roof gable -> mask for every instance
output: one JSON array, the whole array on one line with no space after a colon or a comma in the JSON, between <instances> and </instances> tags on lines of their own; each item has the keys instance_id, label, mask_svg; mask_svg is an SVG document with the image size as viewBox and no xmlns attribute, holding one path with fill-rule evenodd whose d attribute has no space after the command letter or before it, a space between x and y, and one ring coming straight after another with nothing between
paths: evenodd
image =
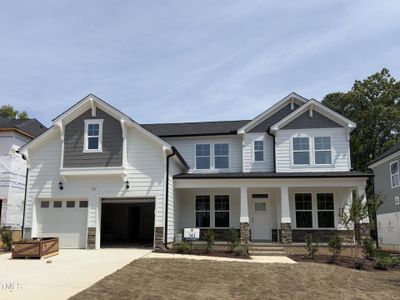
<instances>
[{"instance_id":1,"label":"roof gable","mask_svg":"<svg viewBox=\"0 0 400 300\"><path fill-rule=\"evenodd\" d=\"M293 129L316 128L328 128L343 127L343 125L341 125L319 113L316 110L310 117L310 112L306 111L291 121L283 127L281 128L284 129Z\"/></svg>"},{"instance_id":2,"label":"roof gable","mask_svg":"<svg viewBox=\"0 0 400 300\"><path fill-rule=\"evenodd\" d=\"M307 99L293 92L292 92L281 100L269 108L259 115L242 127L238 129L238 133L241 134L245 134L243 133L248 132L255 127L265 120L269 118L283 108L288 105L294 110L294 105L296 104L300 106L307 102Z\"/></svg>"},{"instance_id":3,"label":"roof gable","mask_svg":"<svg viewBox=\"0 0 400 300\"><path fill-rule=\"evenodd\" d=\"M400 155L400 143L396 144L384 152L371 162L370 163L368 167L371 168L372 168L376 166L395 155Z\"/></svg>"}]
</instances>

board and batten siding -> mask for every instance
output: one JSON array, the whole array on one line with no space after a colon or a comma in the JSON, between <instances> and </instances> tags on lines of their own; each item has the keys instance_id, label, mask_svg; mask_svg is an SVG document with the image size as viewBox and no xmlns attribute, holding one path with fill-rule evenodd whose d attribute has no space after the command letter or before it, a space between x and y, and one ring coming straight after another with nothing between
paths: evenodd
<instances>
[{"instance_id":1,"label":"board and batten siding","mask_svg":"<svg viewBox=\"0 0 400 300\"><path fill-rule=\"evenodd\" d=\"M119 175L96 175L68 176L65 182L60 175L61 153L61 140L59 132L55 131L45 143L30 151L30 166L28 184L28 190L26 210L26 227L33 227L32 234L35 234L35 210L34 202L38 199L80 199L84 198L89 200L88 219L88 227L94 227L99 226L97 212L100 199L118 197L131 198L138 197L155 198L155 226L164 227L164 221L163 217L164 205L165 158L164 152L161 146L134 128L127 128L127 154L126 171L130 186L129 190L126 190L123 178ZM61 179L64 183L62 192L57 186Z\"/></svg>"},{"instance_id":2,"label":"board and batten siding","mask_svg":"<svg viewBox=\"0 0 400 300\"><path fill-rule=\"evenodd\" d=\"M246 133L243 137L243 172L273 172L274 168L273 153L273 140L271 136L265 133ZM254 161L254 141L261 140L264 142L264 161Z\"/></svg>"},{"instance_id":3,"label":"board and batten siding","mask_svg":"<svg viewBox=\"0 0 400 300\"><path fill-rule=\"evenodd\" d=\"M215 137L211 136L203 137L184 137L164 138L168 143L176 147L179 152L183 157L187 163L190 167L190 172L197 172L201 173L208 172L242 172L242 141L240 136L231 136L221 136ZM223 169L212 169L204 170L206 169L196 170L195 167L196 162L195 151L195 144L211 144L211 166L213 166L213 145L219 143L229 143L229 168Z\"/></svg>"},{"instance_id":4,"label":"board and batten siding","mask_svg":"<svg viewBox=\"0 0 400 300\"><path fill-rule=\"evenodd\" d=\"M92 116L91 108L67 124L65 125L64 144L64 158L63 163L65 168L84 167L101 167L122 166L122 131L120 122L103 111L97 107L96 112L96 116ZM95 119L99 119L103 120L102 132L102 152L84 152L84 142L85 120L93 120Z\"/></svg>"},{"instance_id":5,"label":"board and batten siding","mask_svg":"<svg viewBox=\"0 0 400 300\"><path fill-rule=\"evenodd\" d=\"M400 212L400 205L395 205L395 197L400 197L400 186L392 188L391 183L391 177L390 164L398 160L400 166L400 154L392 159L388 160L373 168L374 178L374 184L375 194L381 195L384 199L384 203L378 208L377 214L384 214L389 213Z\"/></svg>"},{"instance_id":6,"label":"board and batten siding","mask_svg":"<svg viewBox=\"0 0 400 300\"><path fill-rule=\"evenodd\" d=\"M347 138L347 134L345 128L318 128L314 129L302 129L280 130L275 134L276 156L276 172L296 172L341 171L348 171L351 169L350 162L350 153L349 142ZM313 161L313 143L312 139L315 137L325 137L330 135L331 139L332 164L326 166L322 165L314 166ZM310 137L310 159L311 165L307 166L296 166L292 164L293 159L292 156L292 137Z\"/></svg>"}]
</instances>

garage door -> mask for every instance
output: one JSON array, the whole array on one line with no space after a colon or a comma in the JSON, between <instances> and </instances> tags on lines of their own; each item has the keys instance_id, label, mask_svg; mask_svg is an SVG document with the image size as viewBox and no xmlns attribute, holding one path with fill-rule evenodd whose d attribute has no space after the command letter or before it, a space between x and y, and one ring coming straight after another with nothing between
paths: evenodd
<instances>
[{"instance_id":1,"label":"garage door","mask_svg":"<svg viewBox=\"0 0 400 300\"><path fill-rule=\"evenodd\" d=\"M60 248L86 248L87 216L88 201L54 200L39 200L37 219L37 237L59 237Z\"/></svg>"}]
</instances>

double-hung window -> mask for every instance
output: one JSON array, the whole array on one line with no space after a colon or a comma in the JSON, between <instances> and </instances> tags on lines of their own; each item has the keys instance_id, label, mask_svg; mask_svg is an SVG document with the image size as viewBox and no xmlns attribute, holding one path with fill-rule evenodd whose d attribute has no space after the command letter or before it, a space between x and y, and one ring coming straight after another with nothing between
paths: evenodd
<instances>
[{"instance_id":1,"label":"double-hung window","mask_svg":"<svg viewBox=\"0 0 400 300\"><path fill-rule=\"evenodd\" d=\"M260 140L255 140L254 143L254 161L264 161L264 141Z\"/></svg>"},{"instance_id":2,"label":"double-hung window","mask_svg":"<svg viewBox=\"0 0 400 300\"><path fill-rule=\"evenodd\" d=\"M293 164L296 165L309 165L310 163L310 151L309 138L307 137L293 137Z\"/></svg>"},{"instance_id":3,"label":"double-hung window","mask_svg":"<svg viewBox=\"0 0 400 300\"><path fill-rule=\"evenodd\" d=\"M295 196L296 221L296 227L299 228L313 228L312 197L311 193L296 193Z\"/></svg>"},{"instance_id":4,"label":"double-hung window","mask_svg":"<svg viewBox=\"0 0 400 300\"><path fill-rule=\"evenodd\" d=\"M197 195L196 198L195 208L196 210L196 227L210 227L210 196L208 195Z\"/></svg>"},{"instance_id":5,"label":"double-hung window","mask_svg":"<svg viewBox=\"0 0 400 300\"><path fill-rule=\"evenodd\" d=\"M222 144L214 144L214 165L215 169L229 168L229 144L225 143L220 143Z\"/></svg>"},{"instance_id":6,"label":"double-hung window","mask_svg":"<svg viewBox=\"0 0 400 300\"><path fill-rule=\"evenodd\" d=\"M334 214L334 198L332 193L317 193L317 205L318 213L317 211L318 219L318 227L321 228L333 228L335 227Z\"/></svg>"},{"instance_id":7,"label":"double-hung window","mask_svg":"<svg viewBox=\"0 0 400 300\"><path fill-rule=\"evenodd\" d=\"M103 129L102 131L103 120L85 120L84 148L84 152L101 152L102 150L102 137Z\"/></svg>"},{"instance_id":8,"label":"double-hung window","mask_svg":"<svg viewBox=\"0 0 400 300\"><path fill-rule=\"evenodd\" d=\"M215 195L214 199L215 219L215 226L216 228L221 227L229 228L229 195Z\"/></svg>"},{"instance_id":9,"label":"double-hung window","mask_svg":"<svg viewBox=\"0 0 400 300\"><path fill-rule=\"evenodd\" d=\"M332 163L331 146L331 138L329 137L315 137L314 140L314 148L315 164L320 165L329 165Z\"/></svg>"},{"instance_id":10,"label":"double-hung window","mask_svg":"<svg viewBox=\"0 0 400 300\"><path fill-rule=\"evenodd\" d=\"M196 144L196 169L210 169L210 144Z\"/></svg>"},{"instance_id":11,"label":"double-hung window","mask_svg":"<svg viewBox=\"0 0 400 300\"><path fill-rule=\"evenodd\" d=\"M399 187L400 185L400 177L399 162L397 161L390 163L391 182L391 184L392 188Z\"/></svg>"}]
</instances>

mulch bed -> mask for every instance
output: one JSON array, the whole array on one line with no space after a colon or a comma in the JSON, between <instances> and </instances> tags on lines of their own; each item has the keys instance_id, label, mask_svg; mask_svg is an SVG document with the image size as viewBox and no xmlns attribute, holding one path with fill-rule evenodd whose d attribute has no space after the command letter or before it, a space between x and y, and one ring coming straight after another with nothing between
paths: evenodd
<instances>
[{"instance_id":1,"label":"mulch bed","mask_svg":"<svg viewBox=\"0 0 400 300\"><path fill-rule=\"evenodd\" d=\"M288 256L296 262L310 262L317 263L334 265L342 267L354 269L354 263L352 257L346 256L341 256L337 257L335 264L331 262L331 257L328 255L316 255L312 260L308 255L296 254L292 254ZM376 264L375 260L364 259L364 264L361 270L365 271L374 272L381 272L386 270L380 270L375 268ZM386 271L396 270L400 270L400 265L392 268L388 268Z\"/></svg>"},{"instance_id":2,"label":"mulch bed","mask_svg":"<svg viewBox=\"0 0 400 300\"><path fill-rule=\"evenodd\" d=\"M161 250L155 251L153 252L164 253L182 254L191 255L207 256L224 257L229 258L246 259L250 259L250 255L247 253L240 255L238 255L233 252L218 250L212 250L208 252L207 252L200 250L194 249L189 252L190 253L184 253L175 251L172 249L168 249L170 250Z\"/></svg>"}]
</instances>

